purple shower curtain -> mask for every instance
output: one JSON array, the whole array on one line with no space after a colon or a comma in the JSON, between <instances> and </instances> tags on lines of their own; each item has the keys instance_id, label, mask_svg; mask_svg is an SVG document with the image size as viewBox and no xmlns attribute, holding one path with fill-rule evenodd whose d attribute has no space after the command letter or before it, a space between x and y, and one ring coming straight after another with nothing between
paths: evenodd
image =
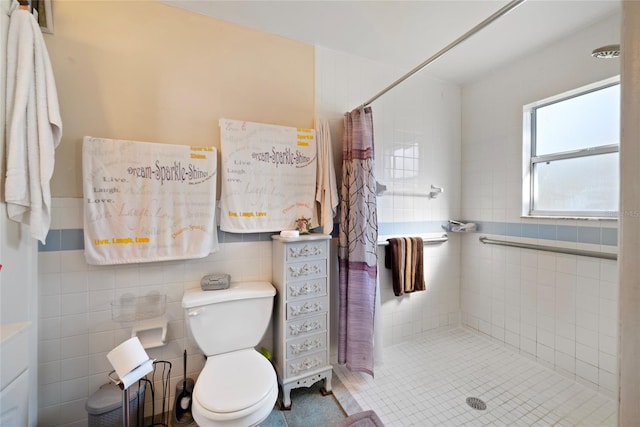
<instances>
[{"instance_id":1,"label":"purple shower curtain","mask_svg":"<svg viewBox=\"0 0 640 427\"><path fill-rule=\"evenodd\" d=\"M378 238L375 181L373 168L374 152L373 123L371 107L365 107L345 114L344 124L341 200L341 215L338 252L339 262L339 287L340 291L338 363L345 364L349 370L365 372L373 376L373 342L377 268L377 236Z\"/></svg>"}]
</instances>

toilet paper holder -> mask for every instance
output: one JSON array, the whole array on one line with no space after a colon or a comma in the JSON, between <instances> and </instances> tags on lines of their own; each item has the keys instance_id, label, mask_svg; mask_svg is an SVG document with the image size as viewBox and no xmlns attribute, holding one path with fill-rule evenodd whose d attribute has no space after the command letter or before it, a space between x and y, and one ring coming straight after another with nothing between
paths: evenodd
<instances>
[{"instance_id":1,"label":"toilet paper holder","mask_svg":"<svg viewBox=\"0 0 640 427\"><path fill-rule=\"evenodd\" d=\"M138 322L132 328L131 337L137 336L141 343L144 349L148 349L162 346L166 344L167 331L168 327L168 320L163 316L156 319L149 319Z\"/></svg>"},{"instance_id":2,"label":"toilet paper holder","mask_svg":"<svg viewBox=\"0 0 640 427\"><path fill-rule=\"evenodd\" d=\"M166 295L154 292L147 295L138 297L131 294L125 294L120 297L119 300L111 303L112 315L113 320L132 325L131 337L137 337L140 341L145 349L153 348L165 345L166 343L168 319L164 316L166 308Z\"/></svg>"}]
</instances>

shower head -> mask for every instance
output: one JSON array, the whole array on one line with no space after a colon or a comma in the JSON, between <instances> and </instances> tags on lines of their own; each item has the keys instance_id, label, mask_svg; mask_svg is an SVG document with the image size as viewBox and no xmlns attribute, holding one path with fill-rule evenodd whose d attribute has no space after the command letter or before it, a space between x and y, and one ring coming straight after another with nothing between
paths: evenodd
<instances>
[{"instance_id":1,"label":"shower head","mask_svg":"<svg viewBox=\"0 0 640 427\"><path fill-rule=\"evenodd\" d=\"M607 59L612 58L616 58L620 56L620 47L619 43L614 45L609 45L597 48L592 51L592 55L594 58Z\"/></svg>"}]
</instances>

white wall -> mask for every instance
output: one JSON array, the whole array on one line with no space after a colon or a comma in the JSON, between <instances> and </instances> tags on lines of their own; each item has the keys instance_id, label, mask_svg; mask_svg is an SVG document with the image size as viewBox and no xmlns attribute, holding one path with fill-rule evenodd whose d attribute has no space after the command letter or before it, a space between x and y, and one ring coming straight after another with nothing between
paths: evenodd
<instances>
[{"instance_id":1,"label":"white wall","mask_svg":"<svg viewBox=\"0 0 640 427\"><path fill-rule=\"evenodd\" d=\"M461 281L462 319L464 324L579 381L614 395L617 388L617 352L618 278L616 262L589 258L483 245L478 242L478 234L465 236L462 248ZM614 16L494 72L462 89L462 216L486 225L484 234L510 234L509 230L517 231L508 238L527 240L531 242L616 252L615 246L581 242L580 234L583 230L596 237L616 231L618 221L537 220L521 218L522 164L522 107L526 104L619 74L619 60L596 60L589 55L594 48L618 42L620 35L620 16ZM560 234L538 238L524 239L528 231L546 230L554 233L566 226L569 231L577 231L578 239L572 242L564 241Z\"/></svg>"},{"instance_id":2,"label":"white wall","mask_svg":"<svg viewBox=\"0 0 640 427\"><path fill-rule=\"evenodd\" d=\"M409 235L425 233L436 236L444 234L440 226L450 218L458 218L460 202L460 89L455 85L430 78L423 74L413 77L372 104L374 122L376 179L387 186L389 190L409 190L427 193L430 184L445 187L445 193L435 200L422 197L385 195L378 198L378 218L380 239L392 235ZM383 340L385 346L415 338L425 331L446 325L457 325L459 320L459 243L458 236L451 236L449 243L425 247L425 277L427 291L395 297L392 290L390 271L384 268L384 249L379 249L378 267L381 291ZM318 113L330 120L337 171L341 171L342 123L344 113L357 107L403 74L406 70L395 69L361 58L323 48L316 47L316 108ZM414 145L418 148L401 163L391 164L391 156ZM333 315L337 310L337 298L332 303ZM334 320L332 338L337 337ZM332 292L335 297L338 291L335 287ZM332 348L335 362L335 344Z\"/></svg>"}]
</instances>

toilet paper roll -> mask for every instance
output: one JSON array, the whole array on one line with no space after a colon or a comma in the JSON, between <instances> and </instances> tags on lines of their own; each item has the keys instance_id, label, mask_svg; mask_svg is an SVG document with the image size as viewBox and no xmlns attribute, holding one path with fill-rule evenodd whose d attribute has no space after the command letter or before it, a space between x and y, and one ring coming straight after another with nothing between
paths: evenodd
<instances>
[{"instance_id":1,"label":"toilet paper roll","mask_svg":"<svg viewBox=\"0 0 640 427\"><path fill-rule=\"evenodd\" d=\"M283 230L280 232L280 236L286 238L299 237L299 231L297 230Z\"/></svg>"},{"instance_id":2,"label":"toilet paper roll","mask_svg":"<svg viewBox=\"0 0 640 427\"><path fill-rule=\"evenodd\" d=\"M125 341L119 345L107 354L107 357L120 379L124 378L128 374L149 360L149 358L142 345L138 337L136 336Z\"/></svg>"}]
</instances>

